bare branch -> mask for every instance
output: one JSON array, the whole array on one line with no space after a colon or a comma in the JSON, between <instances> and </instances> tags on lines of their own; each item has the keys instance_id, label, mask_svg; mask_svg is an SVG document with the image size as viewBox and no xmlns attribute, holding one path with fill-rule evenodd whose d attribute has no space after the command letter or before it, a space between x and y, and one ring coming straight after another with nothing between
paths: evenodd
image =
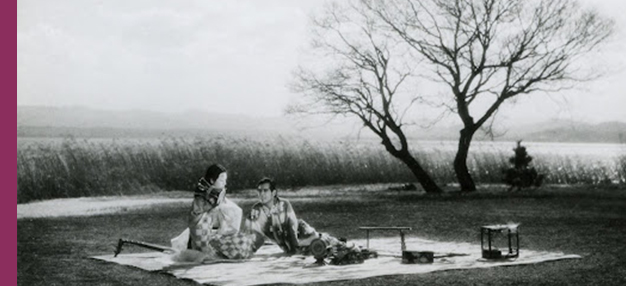
<instances>
[{"instance_id":1,"label":"bare branch","mask_svg":"<svg viewBox=\"0 0 626 286\"><path fill-rule=\"evenodd\" d=\"M584 78L575 75L577 70L572 68L572 63L583 54L587 53L606 39L612 32L612 21L603 19L595 12L581 10L574 2L565 0L544 1L496 0L459 0L449 1L439 0L415 1L390 1L370 3L368 7L394 32L435 67L433 74L449 87L456 103L455 111L469 130L477 130L495 113L503 101L519 94L525 94L541 91L558 90ZM477 99L486 95L497 96L491 105L475 122L467 107Z\"/></svg>"},{"instance_id":2,"label":"bare branch","mask_svg":"<svg viewBox=\"0 0 626 286\"><path fill-rule=\"evenodd\" d=\"M352 4L345 7L334 5L329 6L323 15L313 22L316 28L314 46L330 59L335 59L325 68L325 72L311 69L303 69L294 75L293 90L304 95L305 103L291 106L290 113L309 113L301 107L306 107L317 113L340 114L355 116L363 122L364 126L371 130L386 142L393 142L395 137L400 145L385 147L395 152L408 152L408 143L402 129L404 117L409 107L418 101L419 96L407 94L401 88L413 75L414 66L407 64L412 49L399 39L393 39L391 31L381 28L384 23L372 13L361 5ZM407 99L408 104L396 98L400 92Z\"/></svg>"}]
</instances>

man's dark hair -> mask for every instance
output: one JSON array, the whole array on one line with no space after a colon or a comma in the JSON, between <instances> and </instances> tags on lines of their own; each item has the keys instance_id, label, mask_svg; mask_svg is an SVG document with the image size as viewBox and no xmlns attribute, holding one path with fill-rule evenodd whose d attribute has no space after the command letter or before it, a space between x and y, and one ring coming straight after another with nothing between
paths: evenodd
<instances>
[{"instance_id":1,"label":"man's dark hair","mask_svg":"<svg viewBox=\"0 0 626 286\"><path fill-rule=\"evenodd\" d=\"M257 187L261 185L261 184L268 183L270 184L270 190L274 191L275 189L276 191L276 184L274 180L268 177L263 177L262 179L258 181L257 186Z\"/></svg>"},{"instance_id":2,"label":"man's dark hair","mask_svg":"<svg viewBox=\"0 0 626 286\"><path fill-rule=\"evenodd\" d=\"M208 167L204 176L205 180L209 181L214 180L212 181L216 181L220 174L224 172L227 172L226 168L219 164L213 164Z\"/></svg>"}]
</instances>

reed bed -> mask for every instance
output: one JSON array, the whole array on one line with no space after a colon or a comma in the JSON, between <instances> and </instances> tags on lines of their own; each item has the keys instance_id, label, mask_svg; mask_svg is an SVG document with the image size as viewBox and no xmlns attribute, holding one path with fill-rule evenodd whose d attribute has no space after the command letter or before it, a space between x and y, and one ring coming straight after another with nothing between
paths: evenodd
<instances>
[{"instance_id":1,"label":"reed bed","mask_svg":"<svg viewBox=\"0 0 626 286\"><path fill-rule=\"evenodd\" d=\"M409 170L399 161L387 153L379 144L347 141L311 142L303 139L280 137L258 139L218 136L211 138L174 138L138 141L110 140L83 140L68 138L53 142L46 141L18 144L17 163L18 203L36 200L71 197L139 194L165 190L190 190L208 165L214 162L224 165L229 171L228 189L232 191L253 188L257 180L266 175L274 177L283 189L315 185L390 183L408 183L416 181ZM626 184L626 156L620 156L613 162L598 162L578 157L550 155L535 158L534 165L540 173L546 174L545 184ZM494 150L473 150L467 163L476 182L483 184L497 184L502 182L503 176L502 171L509 167L508 159L513 153ZM455 151L447 149L425 151L416 144L413 153L439 184L456 183L452 163Z\"/></svg>"}]
</instances>

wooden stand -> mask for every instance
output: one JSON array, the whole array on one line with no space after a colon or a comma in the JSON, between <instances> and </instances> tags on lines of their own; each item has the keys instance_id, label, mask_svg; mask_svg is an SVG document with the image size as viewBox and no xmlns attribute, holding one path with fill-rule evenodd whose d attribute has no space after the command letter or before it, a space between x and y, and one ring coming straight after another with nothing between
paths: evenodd
<instances>
[{"instance_id":1,"label":"wooden stand","mask_svg":"<svg viewBox=\"0 0 626 286\"><path fill-rule=\"evenodd\" d=\"M481 235L481 241L482 257L485 259L502 259L517 258L519 255L519 233L517 225L489 225L480 227Z\"/></svg>"},{"instance_id":2,"label":"wooden stand","mask_svg":"<svg viewBox=\"0 0 626 286\"><path fill-rule=\"evenodd\" d=\"M366 232L367 242L367 246L366 246L369 250L369 232L373 230L394 230L399 231L401 240L401 251L402 251L406 250L406 246L405 242L404 231L411 230L413 229L410 227L372 227L362 226L364 227L359 227L360 230L365 230Z\"/></svg>"}]
</instances>

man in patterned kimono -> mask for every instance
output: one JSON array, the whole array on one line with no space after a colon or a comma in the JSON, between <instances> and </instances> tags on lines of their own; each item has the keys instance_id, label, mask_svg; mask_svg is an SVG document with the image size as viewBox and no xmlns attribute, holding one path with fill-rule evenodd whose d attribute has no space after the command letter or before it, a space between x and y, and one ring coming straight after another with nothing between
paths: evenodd
<instances>
[{"instance_id":1,"label":"man in patterned kimono","mask_svg":"<svg viewBox=\"0 0 626 286\"><path fill-rule=\"evenodd\" d=\"M256 239L255 250L262 245L264 238L268 238L274 242L287 254L312 254L319 261L315 264L320 264L325 258L333 265L341 265L361 263L366 259L377 256L377 254L361 247L344 239L338 239L326 233L320 233L303 220L297 218L290 202L278 196L275 182L268 178L262 178L258 184L259 203L254 204L244 224L244 229L253 231L249 232L264 236ZM317 248L313 252L313 243L319 246L321 242L325 250Z\"/></svg>"},{"instance_id":2,"label":"man in patterned kimono","mask_svg":"<svg viewBox=\"0 0 626 286\"><path fill-rule=\"evenodd\" d=\"M278 196L275 182L271 179L266 177L258 181L257 188L260 201L253 206L244 224L244 229L253 229L262 234L274 242L287 254L306 253L308 245L315 239L321 238L333 245L345 245L345 243L325 233L320 233L303 220L297 218L292 206L289 201Z\"/></svg>"},{"instance_id":3,"label":"man in patterned kimono","mask_svg":"<svg viewBox=\"0 0 626 286\"><path fill-rule=\"evenodd\" d=\"M257 187L259 198L259 202L253 205L248 219L246 228L254 228L276 243L286 254L293 254L297 253L299 249L298 232L299 222L293 209L289 201L283 199L278 196L274 181L268 178L263 178L258 182Z\"/></svg>"}]
</instances>

